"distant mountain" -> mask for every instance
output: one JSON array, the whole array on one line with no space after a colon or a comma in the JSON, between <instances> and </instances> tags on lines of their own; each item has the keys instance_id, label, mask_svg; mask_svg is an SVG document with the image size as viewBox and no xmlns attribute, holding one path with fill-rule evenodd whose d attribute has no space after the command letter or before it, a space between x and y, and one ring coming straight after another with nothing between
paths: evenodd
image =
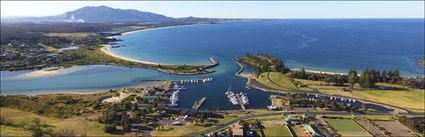
<instances>
[{"instance_id":1,"label":"distant mountain","mask_svg":"<svg viewBox=\"0 0 425 137\"><path fill-rule=\"evenodd\" d=\"M213 22L218 21L224 19L202 18L193 17L179 18L175 18L169 17L159 14L147 12L144 12L132 9L118 9L105 6L87 6L76 10L67 12L59 15L39 17L2 17L0 22L76 22L99 23L144 23L148 22L152 23L161 22L177 22L182 23L205 22Z\"/></svg>"},{"instance_id":2,"label":"distant mountain","mask_svg":"<svg viewBox=\"0 0 425 137\"><path fill-rule=\"evenodd\" d=\"M132 9L115 9L110 7L104 6L95 7L91 6L87 6L73 11L67 12L62 15L63 16L69 19L74 19L80 20L86 22L141 22L160 22L173 20L173 18L167 17L163 15L148 12L144 12Z\"/></svg>"}]
</instances>

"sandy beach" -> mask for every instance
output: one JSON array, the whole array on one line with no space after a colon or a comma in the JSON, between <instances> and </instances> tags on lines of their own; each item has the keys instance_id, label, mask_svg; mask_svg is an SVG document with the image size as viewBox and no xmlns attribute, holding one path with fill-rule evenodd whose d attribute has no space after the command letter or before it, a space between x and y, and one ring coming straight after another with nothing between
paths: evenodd
<instances>
[{"instance_id":1,"label":"sandy beach","mask_svg":"<svg viewBox=\"0 0 425 137\"><path fill-rule=\"evenodd\" d=\"M128 61L141 63L146 64L153 64L157 65L161 63L156 63L152 62L139 60L127 57L121 56L117 54L114 53L110 50L112 46L110 45L103 45L103 47L101 49L103 52L107 54L116 58L122 59ZM164 65L168 65L166 64L161 64Z\"/></svg>"},{"instance_id":2,"label":"sandy beach","mask_svg":"<svg viewBox=\"0 0 425 137\"><path fill-rule=\"evenodd\" d=\"M26 78L34 78L47 77L61 75L67 74L78 71L88 68L85 66L76 66L69 68L65 68L61 67L57 68L56 67L48 68L40 70L30 71L32 72L25 73L21 75L16 76L15 78L19 79Z\"/></svg>"},{"instance_id":3,"label":"sandy beach","mask_svg":"<svg viewBox=\"0 0 425 137\"><path fill-rule=\"evenodd\" d=\"M39 77L50 76L59 74L59 73L64 70L61 68L58 69L52 70L39 70L31 72L25 74L26 77Z\"/></svg>"},{"instance_id":4,"label":"sandy beach","mask_svg":"<svg viewBox=\"0 0 425 137\"><path fill-rule=\"evenodd\" d=\"M170 28L181 27L186 26L199 25L203 25L201 24L191 24L187 25L183 25L171 26L163 27L147 28L134 30L123 32L122 31L121 35L111 36L106 38L116 38L122 36L123 36L137 32L146 31L152 30L163 29Z\"/></svg>"},{"instance_id":5,"label":"sandy beach","mask_svg":"<svg viewBox=\"0 0 425 137\"><path fill-rule=\"evenodd\" d=\"M334 75L335 74L345 75L347 74L335 72L320 71L316 70L305 70L306 72L311 73L319 73L326 74L330 74Z\"/></svg>"}]
</instances>

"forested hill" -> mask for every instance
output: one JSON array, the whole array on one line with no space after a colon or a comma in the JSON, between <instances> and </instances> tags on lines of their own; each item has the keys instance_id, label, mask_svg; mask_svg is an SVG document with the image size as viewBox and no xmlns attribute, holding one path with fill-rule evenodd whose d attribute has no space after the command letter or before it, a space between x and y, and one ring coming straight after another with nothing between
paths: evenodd
<instances>
[{"instance_id":1,"label":"forested hill","mask_svg":"<svg viewBox=\"0 0 425 137\"><path fill-rule=\"evenodd\" d=\"M51 16L37 17L2 17L1 22L68 22L91 23L142 23L144 24L149 23L151 24L169 22L191 23L198 22L214 22L221 21L229 19L202 18L195 17L177 18L168 17L164 15L154 13L141 11L133 9L121 9L104 6L87 6L75 10L56 15Z\"/></svg>"}]
</instances>

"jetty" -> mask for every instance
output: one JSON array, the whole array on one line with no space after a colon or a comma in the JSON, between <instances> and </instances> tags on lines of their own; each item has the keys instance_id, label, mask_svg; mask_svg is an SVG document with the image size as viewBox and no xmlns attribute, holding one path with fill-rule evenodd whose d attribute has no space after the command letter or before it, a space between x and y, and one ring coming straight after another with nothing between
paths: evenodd
<instances>
[{"instance_id":1,"label":"jetty","mask_svg":"<svg viewBox=\"0 0 425 137\"><path fill-rule=\"evenodd\" d=\"M202 83L211 82L215 79L211 78L204 78L200 79L190 79L174 80L166 80L168 81L180 83ZM163 80L139 80L139 82L152 81L165 81Z\"/></svg>"},{"instance_id":2,"label":"jetty","mask_svg":"<svg viewBox=\"0 0 425 137\"><path fill-rule=\"evenodd\" d=\"M241 77L240 74L244 71L245 67L239 62L239 57L234 57L233 59L240 68L236 73L235 71L235 76L237 76Z\"/></svg>"},{"instance_id":3,"label":"jetty","mask_svg":"<svg viewBox=\"0 0 425 137\"><path fill-rule=\"evenodd\" d=\"M213 58L209 58L211 62L211 64L206 65L202 68L205 69L206 69L214 67L218 65L219 65L218 61Z\"/></svg>"},{"instance_id":4,"label":"jetty","mask_svg":"<svg viewBox=\"0 0 425 137\"><path fill-rule=\"evenodd\" d=\"M202 97L199 101L196 101L192 107L194 110L198 110L203 104L206 100L206 97Z\"/></svg>"},{"instance_id":5,"label":"jetty","mask_svg":"<svg viewBox=\"0 0 425 137\"><path fill-rule=\"evenodd\" d=\"M193 79L179 80L175 80L176 82L185 83L204 83L213 81L213 78L204 78L202 79Z\"/></svg>"},{"instance_id":6,"label":"jetty","mask_svg":"<svg viewBox=\"0 0 425 137\"><path fill-rule=\"evenodd\" d=\"M236 96L236 97L239 103L242 110L245 111L246 111L246 109L243 102L241 98L237 93Z\"/></svg>"}]
</instances>

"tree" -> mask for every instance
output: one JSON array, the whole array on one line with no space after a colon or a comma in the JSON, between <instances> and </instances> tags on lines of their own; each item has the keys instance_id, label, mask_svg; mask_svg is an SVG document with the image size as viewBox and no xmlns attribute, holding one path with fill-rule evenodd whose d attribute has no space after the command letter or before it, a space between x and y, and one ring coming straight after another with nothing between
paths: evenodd
<instances>
[{"instance_id":1,"label":"tree","mask_svg":"<svg viewBox=\"0 0 425 137\"><path fill-rule=\"evenodd\" d=\"M356 70L354 70L350 69L349 73L347 74L349 74L348 78L348 82L350 86L350 88L354 88L354 84L358 82L357 78L357 74Z\"/></svg>"},{"instance_id":2,"label":"tree","mask_svg":"<svg viewBox=\"0 0 425 137\"><path fill-rule=\"evenodd\" d=\"M387 74L387 78L389 78L393 77L393 73L392 70L389 70Z\"/></svg>"},{"instance_id":3,"label":"tree","mask_svg":"<svg viewBox=\"0 0 425 137\"><path fill-rule=\"evenodd\" d=\"M398 69L395 69L391 77L390 76L391 80L391 83L397 83L400 78L400 73Z\"/></svg>"},{"instance_id":4,"label":"tree","mask_svg":"<svg viewBox=\"0 0 425 137\"><path fill-rule=\"evenodd\" d=\"M377 70L375 75L376 77L376 82L381 82L381 72L378 70Z\"/></svg>"},{"instance_id":5,"label":"tree","mask_svg":"<svg viewBox=\"0 0 425 137\"><path fill-rule=\"evenodd\" d=\"M132 128L131 127L129 116L126 114L124 114L121 119L121 125L123 128L123 130L128 131Z\"/></svg>"},{"instance_id":6,"label":"tree","mask_svg":"<svg viewBox=\"0 0 425 137\"><path fill-rule=\"evenodd\" d=\"M399 77L400 75L399 69L395 69L393 76Z\"/></svg>"},{"instance_id":7,"label":"tree","mask_svg":"<svg viewBox=\"0 0 425 137\"><path fill-rule=\"evenodd\" d=\"M359 84L363 87L368 88L371 86L371 80L369 74L369 69L367 69L363 71L361 75L359 80Z\"/></svg>"},{"instance_id":8,"label":"tree","mask_svg":"<svg viewBox=\"0 0 425 137\"><path fill-rule=\"evenodd\" d=\"M31 125L29 129L30 129L32 133L32 137L42 137L43 135L43 131L42 131L40 123L41 123L39 118L34 118L32 121L33 125Z\"/></svg>"},{"instance_id":9,"label":"tree","mask_svg":"<svg viewBox=\"0 0 425 137\"><path fill-rule=\"evenodd\" d=\"M305 69L303 66L300 71L298 76L299 78L304 79L306 75Z\"/></svg>"},{"instance_id":10,"label":"tree","mask_svg":"<svg viewBox=\"0 0 425 137\"><path fill-rule=\"evenodd\" d=\"M105 131L103 132L110 133L114 133L112 132L116 131L116 126L112 125L106 125L103 130Z\"/></svg>"},{"instance_id":11,"label":"tree","mask_svg":"<svg viewBox=\"0 0 425 137\"><path fill-rule=\"evenodd\" d=\"M381 81L383 82L387 82L387 71L385 70L383 70L381 74Z\"/></svg>"},{"instance_id":12,"label":"tree","mask_svg":"<svg viewBox=\"0 0 425 137\"><path fill-rule=\"evenodd\" d=\"M258 66L256 69L257 69L256 72L256 77L259 77L260 76L262 72L261 71L261 65L259 63Z\"/></svg>"},{"instance_id":13,"label":"tree","mask_svg":"<svg viewBox=\"0 0 425 137\"><path fill-rule=\"evenodd\" d=\"M372 87L375 86L376 80L377 82L376 77L376 71L373 69L371 69L370 73L369 71L369 76L370 82L368 86L368 87Z\"/></svg>"}]
</instances>

